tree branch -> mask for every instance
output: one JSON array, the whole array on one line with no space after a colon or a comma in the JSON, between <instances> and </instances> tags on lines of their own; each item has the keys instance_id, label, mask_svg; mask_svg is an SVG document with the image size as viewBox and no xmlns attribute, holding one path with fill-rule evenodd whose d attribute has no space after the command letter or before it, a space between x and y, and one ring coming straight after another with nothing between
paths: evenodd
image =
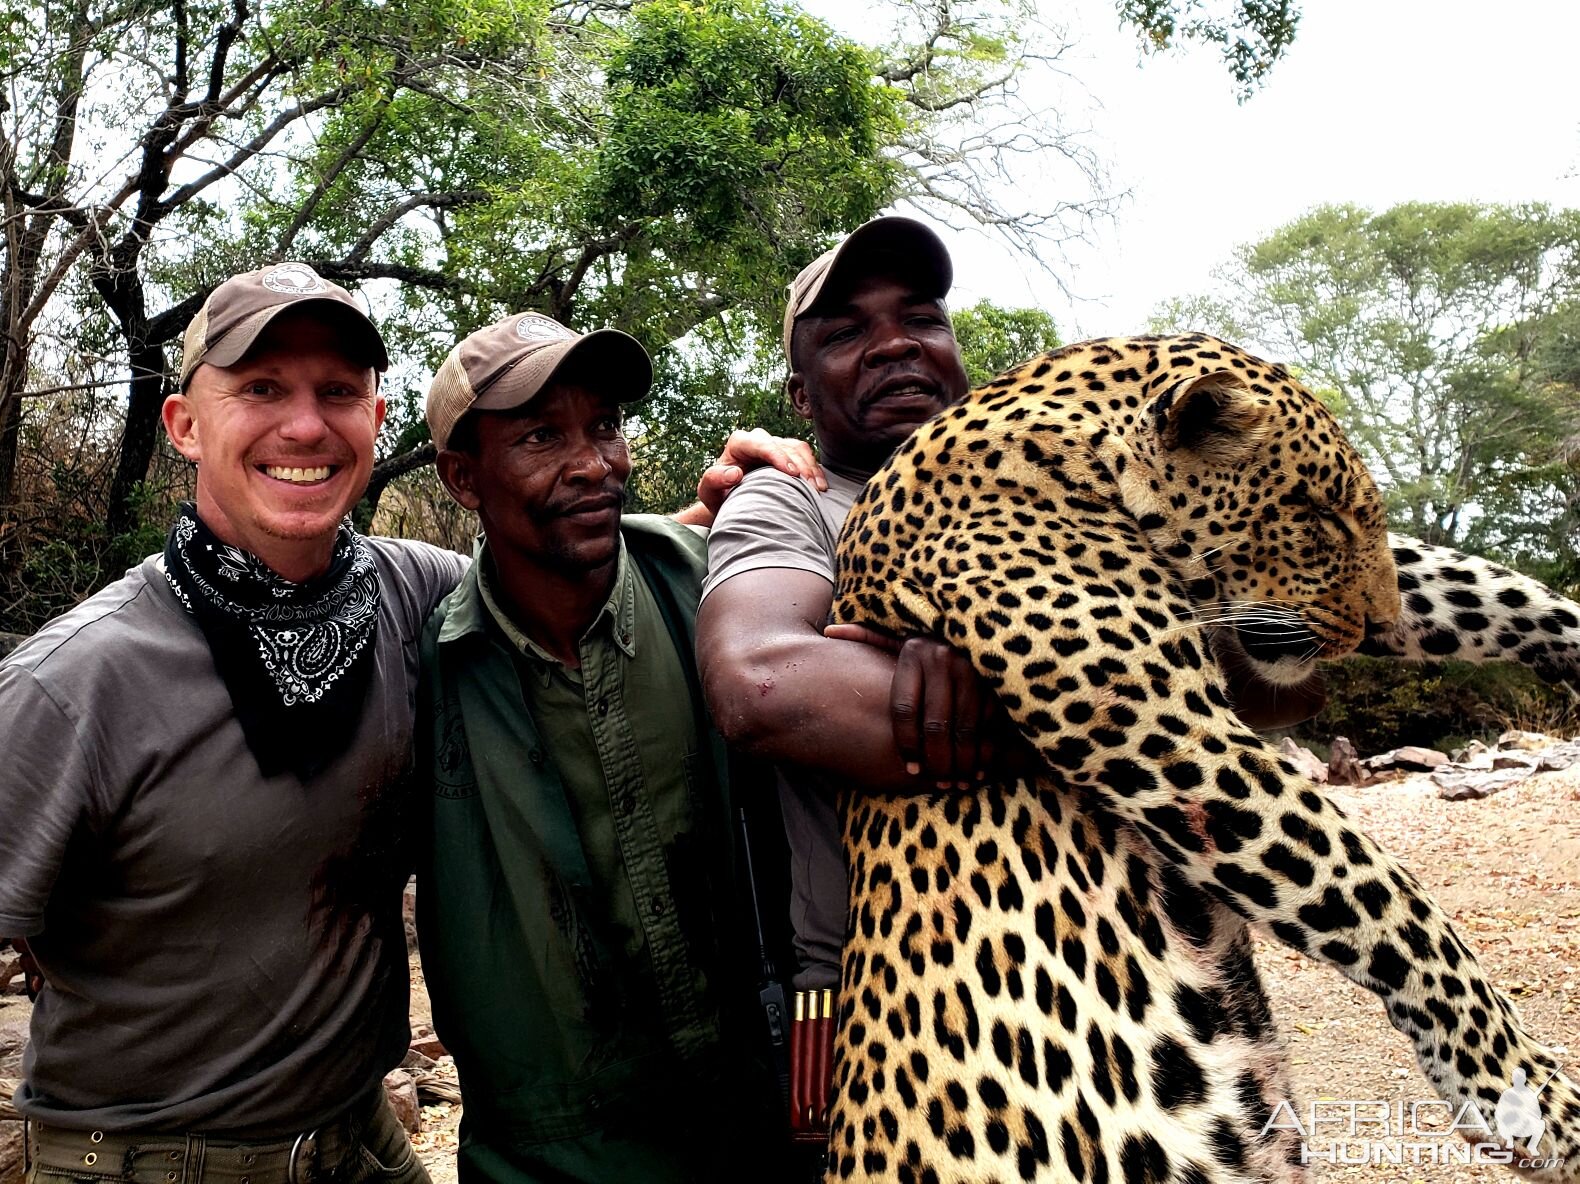
<instances>
[{"instance_id":1,"label":"tree branch","mask_svg":"<svg viewBox=\"0 0 1580 1184\"><path fill-rule=\"evenodd\" d=\"M437 271L395 263L336 260L309 260L310 265L326 278L338 281L352 280L389 279L448 294L463 291L465 286L462 281Z\"/></svg>"},{"instance_id":2,"label":"tree branch","mask_svg":"<svg viewBox=\"0 0 1580 1184\"><path fill-rule=\"evenodd\" d=\"M369 489L381 488L397 478L433 463L437 453L436 445L430 439L405 452L388 457L376 463L370 472Z\"/></svg>"},{"instance_id":3,"label":"tree branch","mask_svg":"<svg viewBox=\"0 0 1580 1184\"><path fill-rule=\"evenodd\" d=\"M342 101L358 88L345 86L303 102L294 107L282 112L251 140L233 153L229 159L214 167L207 173L177 189L159 203L161 213L180 206L213 183L233 173L244 163L259 153L288 126L308 115Z\"/></svg>"},{"instance_id":4,"label":"tree branch","mask_svg":"<svg viewBox=\"0 0 1580 1184\"><path fill-rule=\"evenodd\" d=\"M312 218L324 196L344 171L362 152L383 122L392 99L386 95L380 99L367 125L343 150L319 181L282 236L276 252L283 257L288 254L296 237Z\"/></svg>"},{"instance_id":5,"label":"tree branch","mask_svg":"<svg viewBox=\"0 0 1580 1184\"><path fill-rule=\"evenodd\" d=\"M391 206L373 221L345 258L345 265L355 265L360 263L380 238L404 216L413 210L424 207L438 209L455 208L487 202L491 196L486 190L467 190L444 193L421 192L413 194Z\"/></svg>"}]
</instances>

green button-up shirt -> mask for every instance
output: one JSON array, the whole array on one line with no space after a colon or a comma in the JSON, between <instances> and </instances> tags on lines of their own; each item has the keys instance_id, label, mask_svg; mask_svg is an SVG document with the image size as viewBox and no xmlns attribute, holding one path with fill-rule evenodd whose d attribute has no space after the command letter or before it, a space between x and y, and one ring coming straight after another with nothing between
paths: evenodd
<instances>
[{"instance_id":1,"label":"green button-up shirt","mask_svg":"<svg viewBox=\"0 0 1580 1184\"><path fill-rule=\"evenodd\" d=\"M486 552L430 620L423 642L418 768L429 773L426 840L419 854L418 929L435 1027L459 1066L464 1107L460 1166L463 1181L682 1181L761 1177L784 1160L754 985L755 959L735 852L735 816L722 747L706 722L692 655L695 609L706 558L703 538L670 522L630 516L622 527L624 550L610 598L578 646L579 670L558 662L520 633L488 588Z\"/></svg>"},{"instance_id":2,"label":"green button-up shirt","mask_svg":"<svg viewBox=\"0 0 1580 1184\"><path fill-rule=\"evenodd\" d=\"M687 674L667 633L653 591L638 578L622 542L615 580L607 601L578 644L579 668L565 665L525 634L499 605L486 546L479 550L479 594L490 620L515 649L524 703L540 734L552 737L547 756L562 785L586 856L608 941L623 971L648 980L652 990L635 999L678 1041L698 1036L697 1002L706 997L707 985L699 968L692 964L676 919L674 860L685 854L700 811L697 718L686 694ZM452 639L478 627L475 610L452 612L445 629Z\"/></svg>"}]
</instances>

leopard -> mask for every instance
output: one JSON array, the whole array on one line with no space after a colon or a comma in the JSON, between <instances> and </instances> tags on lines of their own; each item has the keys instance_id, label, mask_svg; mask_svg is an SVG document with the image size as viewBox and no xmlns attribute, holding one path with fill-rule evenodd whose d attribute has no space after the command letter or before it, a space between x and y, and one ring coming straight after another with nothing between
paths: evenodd
<instances>
[{"instance_id":1,"label":"leopard","mask_svg":"<svg viewBox=\"0 0 1580 1184\"><path fill-rule=\"evenodd\" d=\"M1538 1149L1507 1151L1508 1166L1538 1180L1580 1180L1580 1094L1418 880L1235 714L1226 669L1249 669L1270 687L1298 685L1320 662L1366 648L1404 658L1446 654L1445 631L1469 654L1541 645L1555 679L1573 675L1544 620L1562 606L1513 602L1534 590L1479 567L1488 598L1508 611L1451 625L1461 560L1389 535L1380 491L1329 409L1284 368L1211 336L1105 338L1046 353L987 383L921 426L862 491L840 537L832 620L894 635L933 635L964 651L1036 758L1034 773L926 795L840 794L849 890L825 1179L923 1183L1037 1181L1209 1184L1307 1179L1297 1124L1275 1121L1293 1105L1286 1054L1252 952L1253 929L1333 968L1374 994L1461 1125L1491 1125L1498 1100L1516 1079L1537 1085L1545 1133ZM1403 589L1394 544L1410 558Z\"/></svg>"},{"instance_id":2,"label":"leopard","mask_svg":"<svg viewBox=\"0 0 1580 1184\"><path fill-rule=\"evenodd\" d=\"M1401 597L1401 614L1392 625L1372 625L1356 652L1367 656L1421 663L1452 660L1476 664L1501 662L1518 663L1567 696L1571 709L1580 702L1580 607L1540 582L1488 559L1392 532L1388 535Z\"/></svg>"}]
</instances>

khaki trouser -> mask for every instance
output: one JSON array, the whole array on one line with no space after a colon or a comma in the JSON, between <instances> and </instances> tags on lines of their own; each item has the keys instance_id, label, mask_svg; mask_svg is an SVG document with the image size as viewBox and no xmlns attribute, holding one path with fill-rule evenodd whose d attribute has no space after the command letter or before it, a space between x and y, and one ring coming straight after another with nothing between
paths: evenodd
<instances>
[{"instance_id":1,"label":"khaki trouser","mask_svg":"<svg viewBox=\"0 0 1580 1184\"><path fill-rule=\"evenodd\" d=\"M71 1130L30 1122L28 1141L29 1165L25 1184L241 1184L430 1184L429 1177L380 1087L332 1122L285 1140L246 1142L195 1135Z\"/></svg>"}]
</instances>

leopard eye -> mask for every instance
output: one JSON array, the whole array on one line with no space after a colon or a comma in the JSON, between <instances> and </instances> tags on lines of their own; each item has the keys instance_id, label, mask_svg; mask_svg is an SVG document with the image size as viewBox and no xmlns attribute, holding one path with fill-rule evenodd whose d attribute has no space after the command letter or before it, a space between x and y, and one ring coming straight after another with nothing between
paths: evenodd
<instances>
[{"instance_id":1,"label":"leopard eye","mask_svg":"<svg viewBox=\"0 0 1580 1184\"><path fill-rule=\"evenodd\" d=\"M1324 535L1331 539L1347 542L1352 541L1355 537L1355 531L1342 515L1334 514L1330 512L1314 512L1314 517Z\"/></svg>"}]
</instances>

